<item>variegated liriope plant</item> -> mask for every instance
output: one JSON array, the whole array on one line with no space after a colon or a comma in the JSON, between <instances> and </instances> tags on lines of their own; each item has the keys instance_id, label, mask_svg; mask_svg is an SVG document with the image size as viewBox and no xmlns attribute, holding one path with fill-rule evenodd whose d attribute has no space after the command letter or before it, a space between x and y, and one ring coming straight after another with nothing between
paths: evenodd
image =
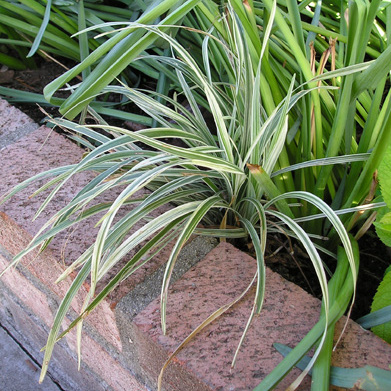
<instances>
[{"instance_id":1,"label":"variegated liriope plant","mask_svg":"<svg viewBox=\"0 0 391 391\"><path fill-rule=\"evenodd\" d=\"M80 126L64 119L54 120L55 124L74 131L79 142L92 150L76 165L52 169L19 185L2 200L7 199L35 180L50 176L54 177L38 191L54 187L38 212L42 212L69 178L78 172L93 171L98 175L76 195L71 202L48 221L26 249L14 259L14 265L28 252L37 247L45 248L55 234L104 210L95 244L70 266L61 278L78 268L78 273L59 308L47 342L41 380L45 375L55 342L78 324L81 333L82 318L90 312L120 283L130 276L166 243L173 241L174 245L166 267L161 294L162 330L166 330L165 318L168 288L172 272L180 250L192 234L213 236L228 239L245 238L253 243L258 271L254 277L256 288L253 307L246 329L250 326L253 316L261 311L265 288L265 274L264 255L268 233L283 231L299 241L308 253L316 271L323 296L323 308L319 321L303 340L259 386L260 390L272 389L306 352L316 345L316 351L308 366L292 387L296 386L314 364L313 372L317 390L328 388L329 364L334 324L344 313L354 295L358 262L357 244L348 235L338 216L322 199L306 191L281 192L272 176L282 152L290 126L288 114L301 100L310 97L316 100L323 87L319 84L322 80L350 75L369 68L370 64L360 64L330 72L301 84L292 75L285 97L269 113L261 87L265 77L263 65L277 8L275 2L271 5L258 58L254 58L242 23L231 7L221 20L220 27L225 33L201 33L203 64L197 63L189 52L165 31L166 26L148 26L133 22L123 29L143 30L166 41L171 49L171 56L150 56L151 60L163 64L173 72L180 85L179 93L186 99L186 106L169 96L163 96L166 105L153 98L158 94L122 86L108 86L103 92L119 93L129 98L157 122L160 126L135 132L102 123L98 126ZM322 217L327 217L342 245L338 252L338 266L328 283L319 250L326 252L316 240L320 238L304 230L295 216L294 208L300 208L300 202L318 209ZM89 276L91 287L80 316L62 333L61 326L73 298ZM96 284L132 250L147 241L101 290L95 295ZM353 161L351 157L337 158L331 157L287 168L274 178L289 175L292 169ZM125 187L110 205L89 206L97 196L120 185ZM217 82L212 76L211 65L216 47L221 57L222 79ZM115 216L130 201L136 206L117 222L113 223ZM155 209L168 204L173 207L158 217L148 218ZM187 147L178 147L163 141L169 138L181 139ZM149 193L140 199L131 199L140 189L148 189ZM129 232L140 219L147 223L129 236ZM225 306L204 322L203 326L229 308ZM209 111L213 120L206 121L200 106ZM140 149L138 142L147 145L149 149ZM98 128L108 131L102 135Z\"/></svg>"}]
</instances>

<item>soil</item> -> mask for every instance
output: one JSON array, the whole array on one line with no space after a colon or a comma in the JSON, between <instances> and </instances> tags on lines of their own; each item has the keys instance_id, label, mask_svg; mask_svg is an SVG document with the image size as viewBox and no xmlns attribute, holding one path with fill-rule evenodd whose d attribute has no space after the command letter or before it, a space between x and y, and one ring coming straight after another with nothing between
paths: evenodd
<instances>
[{"instance_id":1,"label":"soil","mask_svg":"<svg viewBox=\"0 0 391 391\"><path fill-rule=\"evenodd\" d=\"M41 59L38 68L19 71L0 69L0 85L17 90L30 92L38 94L43 94L44 87L74 65L68 61L62 64L47 60ZM47 104L41 110L38 104L13 102L11 97L10 102L15 106L25 113L36 122L40 124L45 123L48 116L59 117L60 115L58 108ZM137 127L138 125L111 118L110 123L117 126ZM61 98L68 98L69 92L61 90L56 92L55 96ZM118 95L113 95L108 98L111 101L117 101L120 99ZM140 110L136 107L132 107L133 113L142 114ZM75 83L80 82L80 80L75 79Z\"/></svg>"},{"instance_id":2,"label":"soil","mask_svg":"<svg viewBox=\"0 0 391 391\"><path fill-rule=\"evenodd\" d=\"M370 230L359 242L360 250L360 269L357 287L357 296L351 318L356 319L370 312L371 303L377 288L383 277L385 269L391 264L391 254L386 246L378 239L374 230ZM298 245L289 243L285 238L274 236L269 238L266 258L266 262L269 267L315 296L321 299L321 293L315 272L308 257ZM42 93L44 86L53 80L64 72L64 68L53 62L42 61L38 69L21 71L0 70L0 84L10 88L37 93ZM35 104L21 104L15 103L13 104L38 123L42 123L46 116ZM44 107L50 115L57 116L59 111L54 107ZM331 270L335 265L335 261L327 260ZM246 250L251 254L251 248L240 248ZM115 124L119 126L118 120L114 120ZM133 125L124 124L129 127ZM113 119L108 122L113 123Z\"/></svg>"},{"instance_id":3,"label":"soil","mask_svg":"<svg viewBox=\"0 0 391 391\"><path fill-rule=\"evenodd\" d=\"M360 255L360 264L357 285L356 297L351 316L354 320L369 313L371 309L372 300L388 266L391 266L391 251L378 238L372 227L359 241ZM291 249L285 238L268 237L268 248L265 263L273 270L277 272L290 281L300 286L309 293L320 299L322 298L321 290L317 280L317 276L309 258L298 245L293 244ZM332 271L336 264L335 260L329 259L323 259Z\"/></svg>"},{"instance_id":4,"label":"soil","mask_svg":"<svg viewBox=\"0 0 391 391\"><path fill-rule=\"evenodd\" d=\"M65 68L56 63L42 60L37 69L31 69L19 71L5 70L0 71L0 84L6 87L21 91L25 91L39 94L43 94L43 88L56 78L65 72ZM25 103L12 103L17 107L24 112L37 123L42 124L46 116L39 108L37 104ZM55 107L45 107L45 110L51 115L58 116L58 109Z\"/></svg>"},{"instance_id":5,"label":"soil","mask_svg":"<svg viewBox=\"0 0 391 391\"><path fill-rule=\"evenodd\" d=\"M372 303L372 299L376 292L378 286L383 279L385 271L391 264L391 256L390 249L381 242L374 231L374 228L365 235L359 240L360 254L360 266L357 287L357 299L353 308L352 318L356 319L361 316L363 316L370 312L370 307Z\"/></svg>"}]
</instances>

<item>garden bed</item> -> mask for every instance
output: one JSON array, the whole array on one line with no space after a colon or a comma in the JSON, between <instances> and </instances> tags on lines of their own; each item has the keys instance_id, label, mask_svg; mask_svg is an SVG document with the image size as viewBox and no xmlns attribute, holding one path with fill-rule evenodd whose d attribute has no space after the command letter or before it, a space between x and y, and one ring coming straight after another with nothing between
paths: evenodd
<instances>
[{"instance_id":1,"label":"garden bed","mask_svg":"<svg viewBox=\"0 0 391 391\"><path fill-rule=\"evenodd\" d=\"M188 1L176 4L173 0L163 0L148 8L143 1L131 6L125 0L109 6L88 1L44 6L38 1L2 4L1 33L7 54L1 56L2 61L19 69L38 62L28 56L45 51L74 60L78 64L66 73L51 66L50 72L56 79L45 87L45 98L59 106L62 117L53 121L77 143L67 145L60 135L32 124L0 137L5 153L4 172L14 172L20 152L34 169L51 169L54 199L38 215L35 223L47 224L45 233L39 232L30 248L59 236L73 253L66 257L63 250L55 258L63 259L64 275L71 283L56 315L50 312L57 296L48 299L49 309L37 315L47 327L50 316L54 318L42 366L45 374L61 325L71 328L84 319L100 302L114 330L123 319L129 333L119 331L113 341L93 322L84 321L90 339L99 351L101 337L110 343L103 350L120 362L119 374L129 370L136 387L155 387L158 369L184 336L180 333L171 341L164 336L168 318L188 333L198 325L204 307L211 313L219 302L221 321L201 328L222 327L201 338L200 362L181 351L165 384L167 388L225 389L227 382L235 389L247 389L263 379L258 391L291 381L286 375L306 353L315 355L306 368L313 367L314 387L327 389L330 383L347 387L373 381L377 369L361 368L361 373L329 368L335 340L346 321L342 318L356 292L357 272L359 297L352 312L355 318L368 313L373 294L389 263L385 250L369 227L377 217L381 240L390 241L385 204L391 209L391 197L387 192L387 158L390 154L391 94L388 81L391 58L386 7L380 1L312 4L305 2L240 2ZM276 351L269 340L266 346L243 340L251 358L263 357L258 372L249 363L233 377L202 357L203 349L222 363L215 352L233 353L234 349L225 335L228 329L237 329L235 314L226 324L232 309L247 311L249 337L255 330L278 341L281 332L307 318L302 335L284 339L296 348L276 367ZM172 285L178 253L194 234L222 239L218 247ZM49 63L39 61L42 70L2 73L4 82L37 94L47 82L45 72ZM77 232L87 216L99 220L98 232L87 219L86 229L97 236L93 246L84 250ZM5 300L13 308L30 308L35 305L11 289ZM37 197L27 204L22 186L15 215L19 219L20 206L30 205L20 214L27 220ZM335 365L366 365L349 356L350 340L344 339L346 354L340 363L334 353ZM237 306L229 307L226 300L234 300L250 278L253 274L253 283ZM348 326L361 340L379 341L349 320ZM161 300L144 301L144 291L162 285ZM310 292L310 296L264 267L265 263ZM44 304L46 282L29 278ZM298 292L296 302L312 304L302 313L289 298ZM180 318L167 307L170 295L175 296ZM75 341L65 332L66 352L74 352ZM288 323L280 327L273 319L273 310ZM22 179L16 174L5 181L10 188ZM102 379L111 375L96 368L91 373ZM47 105L41 94L26 99ZM6 248L14 249L12 238L4 234ZM36 147L45 141L47 160ZM107 384L123 386L125 380L109 380ZM71 298L85 296L85 307ZM14 252L5 250L5 265ZM383 307L378 293L373 306ZM365 358L376 357L363 346ZM197 284L187 284L194 271ZM12 201L7 198L6 209L13 211ZM269 374L268 357L276 368ZM14 231L5 216L2 224ZM94 355L90 354L88 366L94 366ZM245 323L237 330L245 337ZM253 307L246 301L252 292ZM192 300L196 290L201 301ZM213 350L214 336L220 345ZM64 229L74 231L73 240ZM26 263L26 276L33 272ZM294 311L297 319L287 321Z\"/></svg>"},{"instance_id":2,"label":"garden bed","mask_svg":"<svg viewBox=\"0 0 391 391\"><path fill-rule=\"evenodd\" d=\"M379 284L382 280L386 269L391 264L391 256L387 248L380 240L372 227L359 243L361 256L361 263L357 287L357 295L351 318L356 319L369 313L373 297ZM269 238L265 264L288 280L293 282L317 298L321 298L321 293L319 285L314 283L317 277L312 265L304 251L294 243L291 250L291 243L283 236L277 235ZM64 68L55 63L47 61L42 61L40 66L37 70L17 71L9 74L5 82L7 87L23 91L35 92L41 94L45 86L51 81L63 73ZM25 103L16 105L21 111L25 113L36 122L42 124L48 114L38 109L37 104ZM137 129L139 125L107 117L106 119L110 124ZM54 107L44 107L45 111L54 117L58 116L58 110ZM253 255L242 243L235 243L243 250ZM278 257L270 256L277 251ZM330 268L334 264L331 260ZM56 129L63 133L62 129Z\"/></svg>"},{"instance_id":3,"label":"garden bed","mask_svg":"<svg viewBox=\"0 0 391 391\"><path fill-rule=\"evenodd\" d=\"M136 284L131 280L106 302L100 310L87 319L86 336L83 340L84 359L81 373L76 374L75 343L72 335L56 348L57 353L50 370L53 377L70 388L87 382L83 389L99 390L106 383L116 390L126 390L132 384L134 390L143 389L143 383L154 389L158 373L167 356L196 325L215 308L234 298L242 289L241 284L249 280L255 265L253 258L224 243L171 287L169 313L169 332L166 338L162 336L159 324L157 291L148 295L149 299L132 310L145 290L146 275L154 274L153 267ZM243 348L236 370L229 371L229 363L251 306L251 295L215 324L204 331L174 362L165 376L164 384L167 390L187 390L190 383L193 390L226 389L228 384L238 390L252 389L282 358L272 347L273 342L282 342L290 345L298 342L318 318L320 301L268 270L268 291L263 313L257 320ZM53 242L51 246L57 259L48 254L41 259L26 258L20 271L11 271L4 281L2 321L39 361L38 351L43 344L56 306L65 287L53 285L54 276L58 275L63 267L57 260L75 256L93 239L90 229L80 231L89 232L89 240L85 234L74 232L77 241L65 237ZM81 151L61 136L52 134L47 141L49 129L41 128L8 147L2 156L6 163L2 163L4 178L1 182L10 186L26 177L23 162L27 160L39 171L43 161L52 166L61 159L77 159ZM369 364L386 368L391 353L389 346L350 321L349 329L339 346L335 364L352 367ZM13 254L23 249L32 234L38 229L40 222L31 223L32 214L42 199L27 200L23 195L5 206L5 211L18 221L29 233L3 215L1 225L2 253ZM204 257L207 246L201 240L191 256L192 261ZM280 251L271 261L280 265L287 265L287 260ZM224 270L223 279L212 282L218 270ZM281 386L281 390L300 372L296 371ZM308 390L308 383L303 383L301 390ZM60 197L64 203L71 193ZM151 284L155 288L160 285L157 280ZM8 175L7 165L12 169L12 175ZM384 359L384 364L378 361L379 356ZM19 286L24 286L26 290L20 291ZM102 360L109 365L102 367ZM305 263L305 256L299 261ZM232 280L232 286L226 284ZM61 157L57 148L62 151Z\"/></svg>"}]
</instances>

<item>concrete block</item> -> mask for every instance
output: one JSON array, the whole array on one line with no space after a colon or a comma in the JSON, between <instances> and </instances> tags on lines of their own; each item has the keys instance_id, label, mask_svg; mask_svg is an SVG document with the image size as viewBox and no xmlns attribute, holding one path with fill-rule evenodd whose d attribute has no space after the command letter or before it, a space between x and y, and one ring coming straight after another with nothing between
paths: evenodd
<instances>
[{"instance_id":1,"label":"concrete block","mask_svg":"<svg viewBox=\"0 0 391 391\"><path fill-rule=\"evenodd\" d=\"M16 391L20 390L27 391L60 391L60 389L48 376L42 384L38 385L39 373L39 367L20 347L5 331L4 329L0 327L0 360L1 364L0 379L0 383L3 390L12 391ZM14 373L16 372L19 376L9 376L10 373ZM31 382L32 377L35 381Z\"/></svg>"},{"instance_id":2,"label":"concrete block","mask_svg":"<svg viewBox=\"0 0 391 391\"><path fill-rule=\"evenodd\" d=\"M133 349L134 343L126 337L124 330L131 328L131 318L153 300L160 291L161 278L164 272L163 266L149 276L145 284L138 285L134 290L127 294L123 300L118 299L120 311L126 313L127 324L118 324L118 310L113 308L111 301L105 301L90 314L85 320L86 330L83 341L83 362L89 369L101 376L115 391L124 389L125 385L132 382L127 378L139 368L139 363L135 361L136 355L126 354ZM17 268L9 270L5 275L4 286L17 297L21 308L18 312L31 314L38 323L42 323L46 326L50 326L59 302L72 281L71 276L58 284L54 283L55 279L63 272L64 267L57 262L50 251L46 250L39 255L34 251L23 258ZM0 258L4 267L10 263L13 255L24 249L32 237L4 213L0 213ZM197 237L185 248L178 262L178 266L173 276L173 282L192 265L207 254L215 245L214 241L203 241ZM73 316L80 311L84 298L88 291L88 284L72 302ZM28 331L21 326L28 323L24 321L19 321L17 329L30 336L38 333L36 328L33 333L34 323L30 326ZM39 334L39 343L35 343L33 347L38 350L43 346L48 333L44 328ZM74 338L69 334L67 341L73 356L74 365L76 363ZM3 308L8 309L16 307L8 300ZM139 385L134 390L143 388ZM137 372L139 377L141 372Z\"/></svg>"},{"instance_id":3,"label":"concrete block","mask_svg":"<svg viewBox=\"0 0 391 391\"><path fill-rule=\"evenodd\" d=\"M48 333L48 329L45 324L41 322L39 318L25 307L12 292L2 285L0 280L0 322L9 332L13 337L33 359L34 363L42 363L43 358L43 354L40 350L45 346ZM106 383L86 365L82 364L81 370L78 372L76 355L69 347L65 341L60 341L55 347L51 363L49 367L48 378L53 380L57 384L61 384L61 391L73 391L77 390L90 391L105 391L109 390ZM21 372L16 371L6 374L12 378L22 376ZM39 390L39 386L37 377L33 378L37 381L30 383L33 389Z\"/></svg>"}]
</instances>

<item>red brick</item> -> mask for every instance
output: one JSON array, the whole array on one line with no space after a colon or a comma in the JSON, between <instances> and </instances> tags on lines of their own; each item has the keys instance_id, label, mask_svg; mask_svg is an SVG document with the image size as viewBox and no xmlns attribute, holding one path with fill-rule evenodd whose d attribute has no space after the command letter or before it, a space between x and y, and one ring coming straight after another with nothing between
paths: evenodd
<instances>
[{"instance_id":1,"label":"red brick","mask_svg":"<svg viewBox=\"0 0 391 391\"><path fill-rule=\"evenodd\" d=\"M30 253L21 260L21 264L47 288L51 290L59 300L63 298L72 281L70 277L55 285L55 281L65 269L55 260L50 251L46 251L39 255L35 252ZM89 315L87 322L94 326L97 331L109 342L118 349L122 349L119 332L116 326L115 316L111 308L109 302L105 302ZM13 221L3 213L0 212L0 245L7 249L12 255L16 255L20 251L25 248L30 239L29 235L24 231ZM23 289L23 294L33 300L41 301L42 294L36 289L30 284ZM80 312L87 292L84 287L72 302L72 307L76 312ZM14 269L5 273L4 277L6 281L14 275L19 275L18 271ZM21 287L19 284L9 285L16 295L21 294ZM23 279L23 276L19 276L18 279Z\"/></svg>"},{"instance_id":2,"label":"red brick","mask_svg":"<svg viewBox=\"0 0 391 391\"><path fill-rule=\"evenodd\" d=\"M146 389L129 371L122 367L118 360L114 359L107 351L103 349L101 345L96 342L85 333L82 336L82 344L81 353L82 361L91 369L107 382L110 387L115 391L147 391ZM77 352L76 330L73 330L67 334L66 339L69 346L75 352Z\"/></svg>"},{"instance_id":3,"label":"red brick","mask_svg":"<svg viewBox=\"0 0 391 391\"><path fill-rule=\"evenodd\" d=\"M0 197L16 185L36 174L52 168L79 162L83 154L83 150L76 145L54 131L43 126L17 142L4 149L0 156ZM37 183L17 194L4 204L0 205L0 209L13 219L32 236L59 210L67 204L77 192L93 178L93 173L81 173L74 176L57 194L54 200L40 216L33 221L35 213L50 192L44 192L32 198L28 198L39 187ZM95 226L101 215L84 221L76 227L58 234L49 245L55 257L65 265L69 265L79 257L95 240L98 230ZM150 262L136 271L130 280L118 287L115 294L110 296L114 305L125 295L152 273L168 259L169 247L167 247ZM102 194L96 202L111 202L119 195L119 190ZM104 277L103 281L107 281L120 269L121 265L117 265ZM144 221L139 221L131 232L142 227ZM118 218L122 217L129 209L125 208L118 214ZM154 215L160 215L167 208L159 208ZM136 251L132 251L128 255L129 259ZM137 196L143 194L138 192ZM41 185L45 182L40 181Z\"/></svg>"},{"instance_id":4,"label":"red brick","mask_svg":"<svg viewBox=\"0 0 391 391\"><path fill-rule=\"evenodd\" d=\"M53 320L53 316L46 295L44 294L38 289L26 278L17 269L13 268L3 275L1 282L5 284L18 298L48 326L51 326ZM8 266L9 262L0 254L0 270L4 270Z\"/></svg>"},{"instance_id":5,"label":"red brick","mask_svg":"<svg viewBox=\"0 0 391 391\"><path fill-rule=\"evenodd\" d=\"M6 101L0 98L0 136L16 131L19 127L30 126L34 124L34 121L25 114L13 106L12 106Z\"/></svg>"},{"instance_id":6,"label":"red brick","mask_svg":"<svg viewBox=\"0 0 391 391\"><path fill-rule=\"evenodd\" d=\"M274 272L267 270L265 299L262 313L253 322L238 357L236 367L231 370L230 364L251 309L254 293L253 288L242 301L237 304L217 321L211 324L198 335L179 354L175 370L180 371L185 378L197 377L214 390L251 390L283 359L272 346L276 341L293 347L300 341L316 322L319 316L320 302L295 285L287 281ZM135 333L140 341L140 361L151 377L156 379L163 362L187 335L213 312L239 295L251 280L255 271L255 260L226 243L222 243L203 260L172 286L170 290L167 314L167 336L163 336L160 326L160 302L156 300L134 319ZM345 333L335 355L334 363L342 366L371 365L387 368L391 358L391 347L368 331L364 331L356 324L349 320L349 332ZM295 369L288 376L276 389L283 390L301 373ZM167 389L186 390L181 383L173 384L168 373L164 381ZM307 377L299 389L309 390L309 380ZM154 351L153 359L148 355L148 351Z\"/></svg>"}]
</instances>

